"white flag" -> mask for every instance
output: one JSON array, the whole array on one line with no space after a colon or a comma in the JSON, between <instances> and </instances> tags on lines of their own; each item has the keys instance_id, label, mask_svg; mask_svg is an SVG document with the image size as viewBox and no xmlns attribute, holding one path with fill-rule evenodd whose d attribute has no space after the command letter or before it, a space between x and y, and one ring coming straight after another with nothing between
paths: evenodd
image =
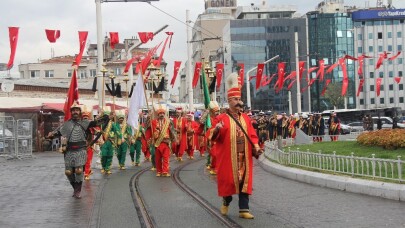
<instances>
[{"instance_id":1,"label":"white flag","mask_svg":"<svg viewBox=\"0 0 405 228\"><path fill-rule=\"evenodd\" d=\"M130 100L130 104L128 116L127 124L133 127L133 129L138 129L139 110L147 103L145 101L144 86L141 73L139 74Z\"/></svg>"}]
</instances>

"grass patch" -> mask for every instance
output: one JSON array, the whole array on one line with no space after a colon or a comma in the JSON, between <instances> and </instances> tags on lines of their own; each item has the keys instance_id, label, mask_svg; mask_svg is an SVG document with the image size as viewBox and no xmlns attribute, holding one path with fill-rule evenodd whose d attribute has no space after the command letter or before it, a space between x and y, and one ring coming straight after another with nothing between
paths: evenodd
<instances>
[{"instance_id":1,"label":"grass patch","mask_svg":"<svg viewBox=\"0 0 405 228\"><path fill-rule=\"evenodd\" d=\"M397 156L402 156L402 159L405 159L405 148L402 148L394 150L390 150L375 146L364 146L359 144L355 141L336 141L334 142L322 142L314 143L311 145L300 145L292 146L290 150L297 150L298 147L300 151L305 151L309 150L309 152L318 153L320 150L322 154L332 154L335 150L337 155L341 155L350 156L353 151L354 156L361 157L367 157L371 158L374 153L376 158L387 159L394 159L394 160L398 159ZM285 149L288 151L288 148Z\"/></svg>"}]
</instances>

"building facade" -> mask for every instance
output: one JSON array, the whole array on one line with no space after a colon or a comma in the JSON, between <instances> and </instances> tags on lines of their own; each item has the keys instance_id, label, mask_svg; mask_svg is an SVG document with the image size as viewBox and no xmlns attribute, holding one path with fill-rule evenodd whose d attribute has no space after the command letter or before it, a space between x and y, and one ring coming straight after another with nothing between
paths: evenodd
<instances>
[{"instance_id":1,"label":"building facade","mask_svg":"<svg viewBox=\"0 0 405 228\"><path fill-rule=\"evenodd\" d=\"M342 0L328 0L319 3L317 10L312 12L307 13L308 26L309 60L309 67L319 67L321 59L324 61L325 66L331 66L347 55L352 56L357 56L354 49L354 41L353 24L350 12L348 11L349 7L345 7ZM316 79L310 88L311 94L311 109L317 111L330 110L336 108L356 108L355 65L355 61L348 59L345 61L347 68L347 74L349 79L348 88L346 94L339 107L336 107L321 93L325 86L326 80L330 79L332 84L330 87L335 89L337 88L341 89L343 78L343 72L341 68L337 67L331 72L325 75L323 81L317 75L317 70L311 73L309 79Z\"/></svg>"},{"instance_id":2,"label":"building facade","mask_svg":"<svg viewBox=\"0 0 405 228\"><path fill-rule=\"evenodd\" d=\"M405 9L369 9L367 10L360 10L352 13L352 18L354 22L354 47L359 56L363 54L372 57L365 59L363 67L364 79L363 92L356 98L357 104L357 108L363 108L370 109L384 107L400 107L405 110L404 97L404 80L402 79L404 71L404 54L402 53L405 42ZM384 59L381 67L377 69L376 65L380 55L385 52L389 53L387 59ZM377 79L381 78L380 95L377 95ZM398 54L399 54L392 62L389 58ZM356 88L359 84L359 80L356 80ZM397 84L396 79L401 81ZM358 67L358 62L355 66Z\"/></svg>"},{"instance_id":3,"label":"building facade","mask_svg":"<svg viewBox=\"0 0 405 228\"><path fill-rule=\"evenodd\" d=\"M239 64L244 64L245 73L251 69L277 55L281 56L277 60L265 65L263 75L271 76L277 72L279 62L286 62L285 72L289 73L296 70L295 38L295 32L298 32L299 48L299 61L306 61L307 46L305 42L307 38L306 33L306 19L295 16L296 7L290 6L279 7L273 6L268 7L264 4L259 6L238 7L236 15L236 19L230 21L228 25L224 28L224 56L225 70L226 74L233 72L237 72L239 68ZM275 91L274 86L277 80L273 80L267 85L255 90L256 79L252 79L249 84L251 93L251 99L252 109L267 111L268 110L279 112L283 111L290 112L289 107L289 103L294 104L292 108L291 112L297 112L297 87L293 86L290 91L291 93L291 99L289 99L287 87L290 80L285 83L282 90L278 92ZM306 93L302 93L301 100L301 107L302 111L306 110L308 106L308 98ZM220 91L222 99L219 103L225 103L226 86L222 85ZM243 87L243 101L247 104L246 89L246 83ZM252 71L250 75L245 75L245 78L256 75L256 71ZM303 80L300 85L305 87L305 81Z\"/></svg>"}]
</instances>

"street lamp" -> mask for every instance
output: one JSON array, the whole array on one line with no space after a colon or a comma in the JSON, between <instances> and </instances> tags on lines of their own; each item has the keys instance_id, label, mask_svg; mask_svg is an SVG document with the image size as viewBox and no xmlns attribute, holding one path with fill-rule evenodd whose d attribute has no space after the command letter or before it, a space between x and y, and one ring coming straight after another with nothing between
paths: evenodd
<instances>
[{"instance_id":1,"label":"street lamp","mask_svg":"<svg viewBox=\"0 0 405 228\"><path fill-rule=\"evenodd\" d=\"M248 71L247 70L246 76L247 98L247 106L251 108L252 110L251 104L250 87L249 78L249 74L253 71L257 69L257 66L252 68ZM280 55L277 55L275 56L270 59L265 61L264 64L270 63L271 62L280 57L278 56Z\"/></svg>"}]
</instances>

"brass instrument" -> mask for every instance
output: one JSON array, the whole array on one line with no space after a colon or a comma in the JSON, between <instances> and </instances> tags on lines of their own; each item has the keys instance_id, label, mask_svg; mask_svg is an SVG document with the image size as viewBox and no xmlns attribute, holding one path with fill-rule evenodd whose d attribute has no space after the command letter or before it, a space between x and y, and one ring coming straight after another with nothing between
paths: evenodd
<instances>
[{"instance_id":1,"label":"brass instrument","mask_svg":"<svg viewBox=\"0 0 405 228\"><path fill-rule=\"evenodd\" d=\"M206 112L205 110L201 116L200 120L198 121L202 124L205 124L207 118L209 114L209 110L206 110Z\"/></svg>"},{"instance_id":2,"label":"brass instrument","mask_svg":"<svg viewBox=\"0 0 405 228\"><path fill-rule=\"evenodd\" d=\"M127 123L125 118L122 124L121 129L122 136L123 137L121 138L118 138L117 143L117 145L121 145L122 143L122 138L123 138L125 138L123 139L127 138L126 130L127 126Z\"/></svg>"},{"instance_id":3,"label":"brass instrument","mask_svg":"<svg viewBox=\"0 0 405 228\"><path fill-rule=\"evenodd\" d=\"M283 118L282 122L282 126L283 128L287 127L288 122L287 119L288 118Z\"/></svg>"}]
</instances>

